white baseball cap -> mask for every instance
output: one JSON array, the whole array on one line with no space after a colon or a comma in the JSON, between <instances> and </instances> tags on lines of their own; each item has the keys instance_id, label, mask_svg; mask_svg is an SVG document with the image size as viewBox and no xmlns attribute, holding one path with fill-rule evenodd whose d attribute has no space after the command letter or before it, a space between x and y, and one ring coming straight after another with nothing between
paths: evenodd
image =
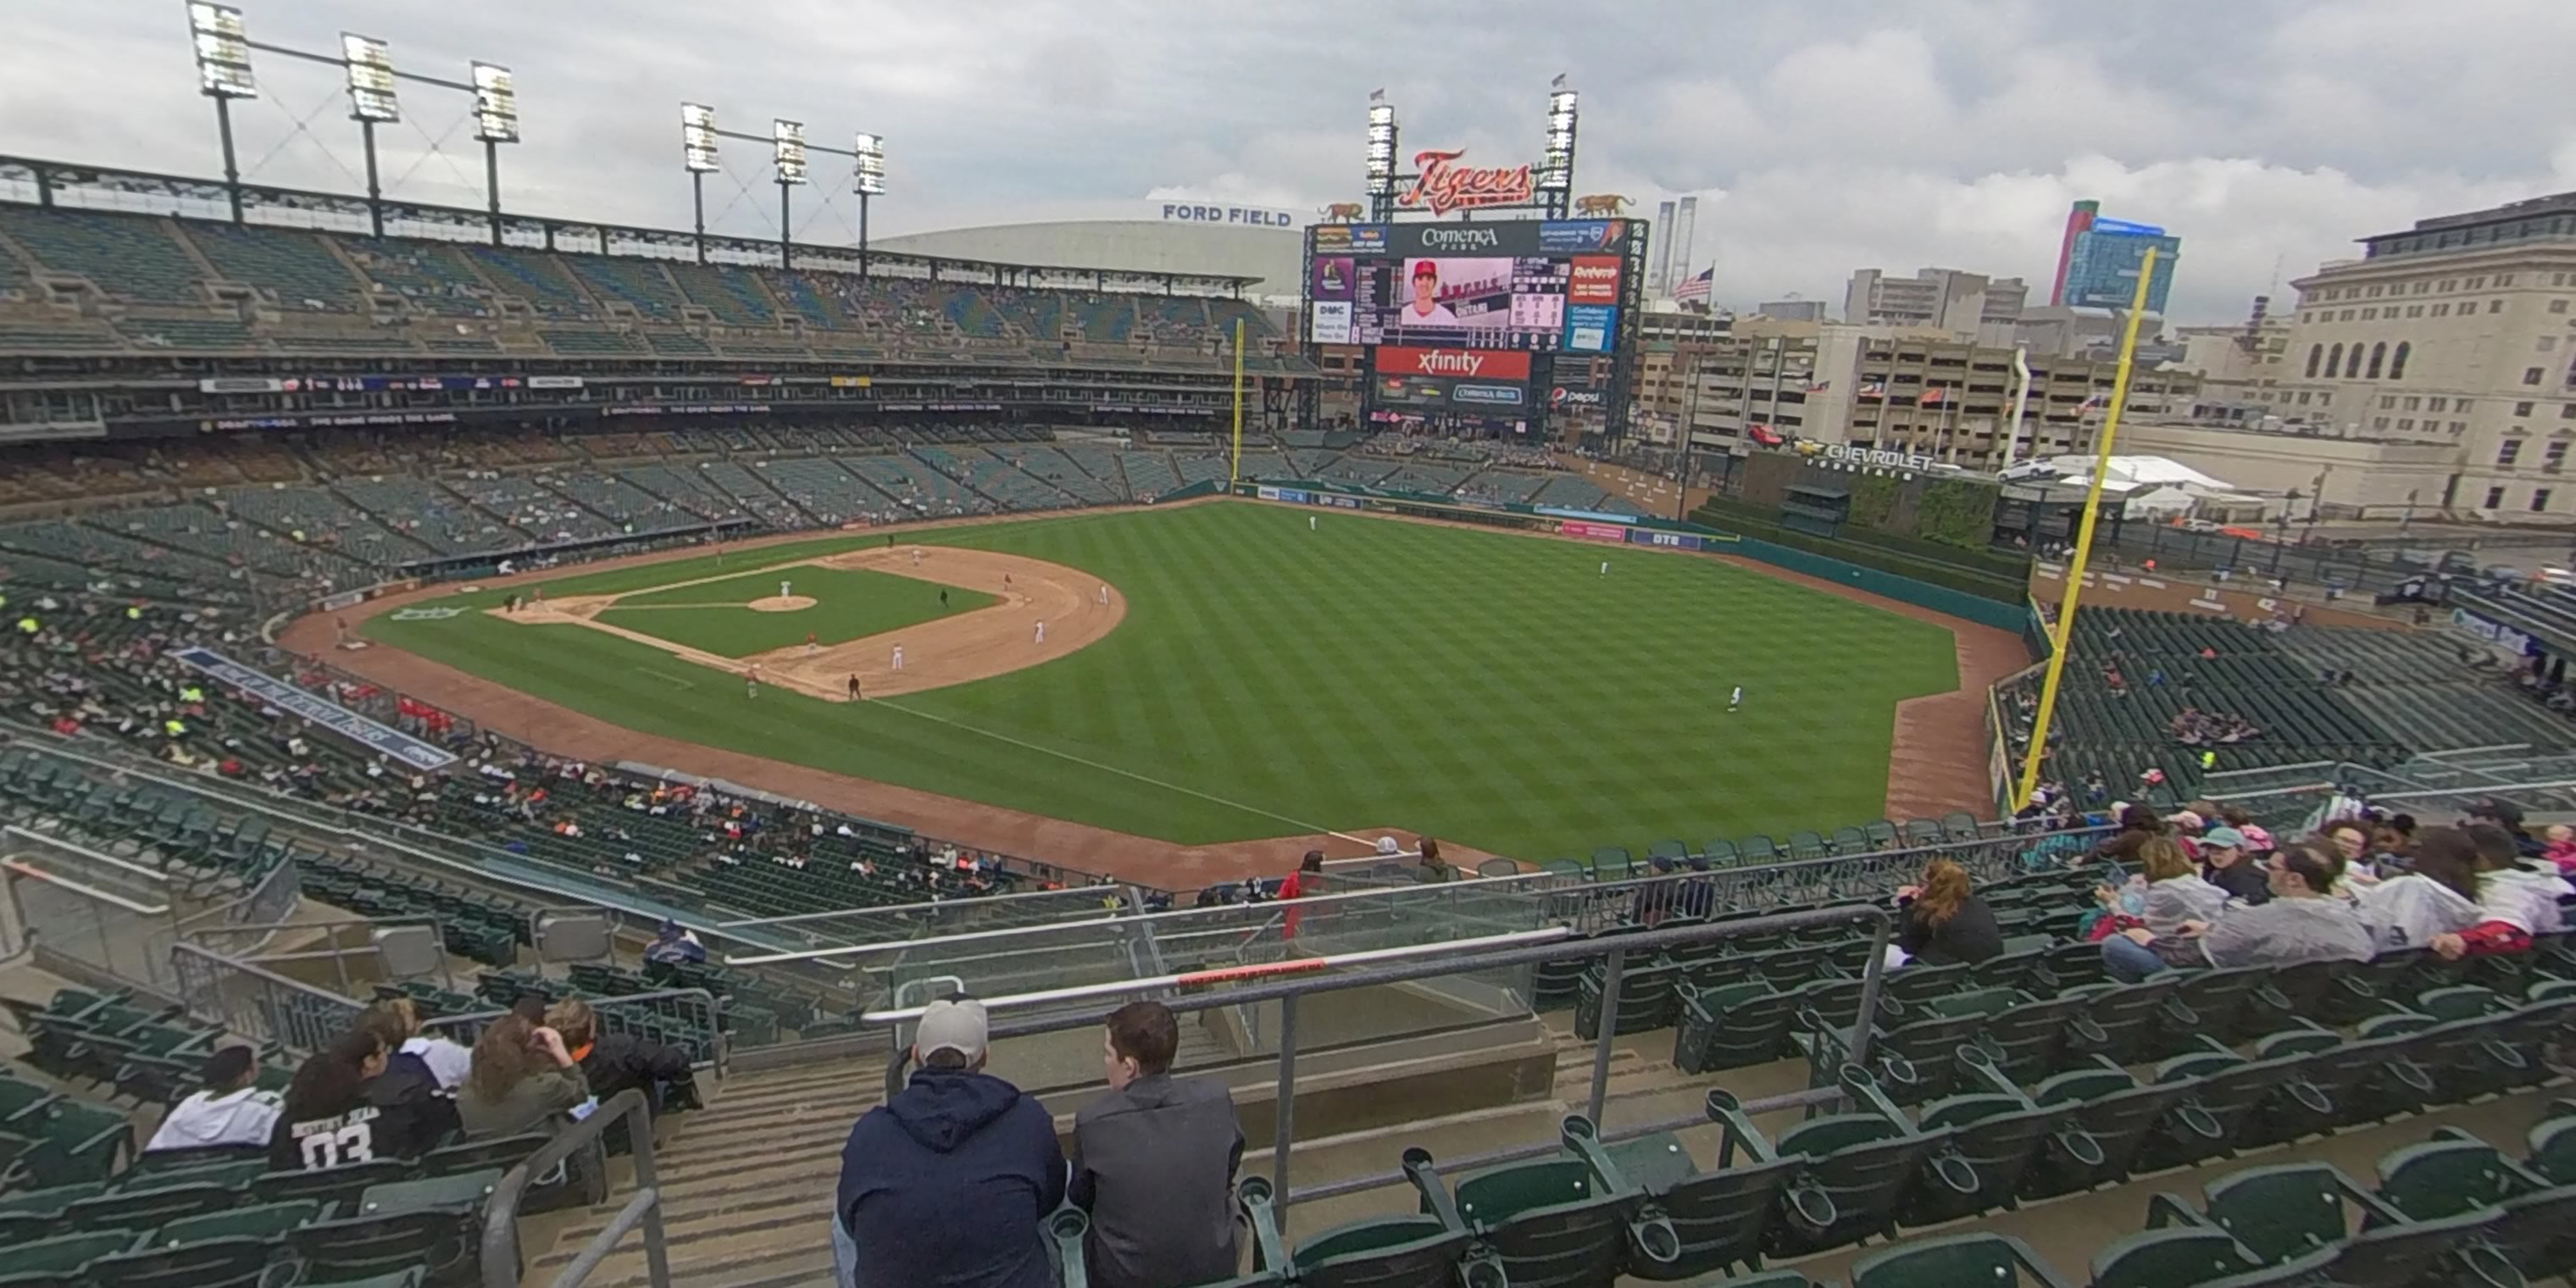
<instances>
[{"instance_id":1,"label":"white baseball cap","mask_svg":"<svg viewBox=\"0 0 2576 1288\"><path fill-rule=\"evenodd\" d=\"M956 1051L971 1065L985 1057L989 1041L988 1011L980 1001L963 995L931 1002L925 1009L916 1029L915 1049L918 1058L926 1064L930 1057L943 1050Z\"/></svg>"}]
</instances>

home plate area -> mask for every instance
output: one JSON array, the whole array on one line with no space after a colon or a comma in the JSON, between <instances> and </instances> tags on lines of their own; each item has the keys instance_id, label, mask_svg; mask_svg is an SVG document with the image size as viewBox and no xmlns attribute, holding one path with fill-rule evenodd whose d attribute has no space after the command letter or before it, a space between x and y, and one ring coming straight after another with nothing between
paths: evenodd
<instances>
[{"instance_id":1,"label":"home plate area","mask_svg":"<svg viewBox=\"0 0 2576 1288\"><path fill-rule=\"evenodd\" d=\"M936 545L857 551L616 594L539 598L536 594L486 612L516 625L601 630L744 680L747 700L776 688L832 702L894 696L988 678L1063 657L1105 637L1125 617L1126 599L1114 588L1079 570L1018 555Z\"/></svg>"}]
</instances>

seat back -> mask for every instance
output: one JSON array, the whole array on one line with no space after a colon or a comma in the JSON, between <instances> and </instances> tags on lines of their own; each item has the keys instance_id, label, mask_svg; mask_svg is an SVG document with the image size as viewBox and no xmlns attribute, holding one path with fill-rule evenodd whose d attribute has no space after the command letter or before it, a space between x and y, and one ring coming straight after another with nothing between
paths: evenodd
<instances>
[{"instance_id":1,"label":"seat back","mask_svg":"<svg viewBox=\"0 0 2576 1288\"><path fill-rule=\"evenodd\" d=\"M2103 1249L2092 1261L2091 1288L2189 1288L2260 1269L2233 1237L2219 1230L2199 1226L2150 1230L2118 1240Z\"/></svg>"},{"instance_id":2,"label":"seat back","mask_svg":"<svg viewBox=\"0 0 2576 1288\"><path fill-rule=\"evenodd\" d=\"M1454 1288L1461 1258L1470 1244L1470 1234L1451 1230L1439 1220L1424 1216L1361 1221L1339 1226L1299 1245L1294 1253L1295 1279L1301 1288Z\"/></svg>"},{"instance_id":3,"label":"seat back","mask_svg":"<svg viewBox=\"0 0 2576 1288\"><path fill-rule=\"evenodd\" d=\"M2333 1247L2349 1233L2341 1176L2331 1167L2315 1164L2288 1164L2250 1169L2216 1179L2204 1187L2204 1207L2210 1220L2267 1264L2280 1264Z\"/></svg>"},{"instance_id":4,"label":"seat back","mask_svg":"<svg viewBox=\"0 0 2576 1288\"><path fill-rule=\"evenodd\" d=\"M1782 1255L1793 1255L1857 1242L1868 1236L1892 1232L1895 1208L1940 1139L1916 1134L1903 1123L1873 1112L1815 1118L1785 1133L1776 1146L1780 1155L1805 1161L1793 1188L1820 1191L1828 1203L1820 1210L1812 1203L1789 1203L1773 1234L1772 1249Z\"/></svg>"},{"instance_id":5,"label":"seat back","mask_svg":"<svg viewBox=\"0 0 2576 1288\"><path fill-rule=\"evenodd\" d=\"M257 1238L235 1237L189 1243L178 1247L153 1247L92 1260L87 1273L93 1283L121 1288L249 1288L260 1283L277 1247L270 1241Z\"/></svg>"},{"instance_id":6,"label":"seat back","mask_svg":"<svg viewBox=\"0 0 2576 1288\"><path fill-rule=\"evenodd\" d=\"M1926 1106L1917 1117L1920 1131L1946 1133L1946 1141L1901 1203L1897 1216L1903 1225L1916 1228L2002 1208L2012 1202L2026 1173L2071 1110L2063 1106L2032 1107L2020 1097L1988 1093L1953 1096Z\"/></svg>"},{"instance_id":7,"label":"seat back","mask_svg":"<svg viewBox=\"0 0 2576 1288\"><path fill-rule=\"evenodd\" d=\"M1453 1188L1458 1211L1486 1246L1500 1257L1512 1288L1574 1288L1610 1284L1618 1274L1626 1246L1628 1200L1595 1185L1590 1168L1579 1158L1568 1157L1486 1169L1460 1177Z\"/></svg>"},{"instance_id":8,"label":"seat back","mask_svg":"<svg viewBox=\"0 0 2576 1288\"><path fill-rule=\"evenodd\" d=\"M1851 1288L2017 1288L2038 1279L2025 1269L2037 1264L2015 1240L1994 1234L1966 1234L1911 1242L1855 1260L1851 1268Z\"/></svg>"}]
</instances>

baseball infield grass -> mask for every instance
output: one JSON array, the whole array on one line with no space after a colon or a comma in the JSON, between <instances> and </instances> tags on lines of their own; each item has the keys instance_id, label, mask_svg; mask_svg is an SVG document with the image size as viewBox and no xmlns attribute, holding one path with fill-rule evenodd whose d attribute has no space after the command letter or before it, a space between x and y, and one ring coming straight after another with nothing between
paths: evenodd
<instances>
[{"instance_id":1,"label":"baseball infield grass","mask_svg":"<svg viewBox=\"0 0 2576 1288\"><path fill-rule=\"evenodd\" d=\"M808 567L748 574L632 595L601 612L598 620L726 657L738 658L807 642L809 632L819 644L830 645L981 608L997 602L993 596L900 576L855 569ZM775 595L783 581L791 585L794 594L817 600L813 608L787 613L758 612L746 607L751 601Z\"/></svg>"},{"instance_id":2,"label":"baseball infield grass","mask_svg":"<svg viewBox=\"0 0 2576 1288\"><path fill-rule=\"evenodd\" d=\"M1953 639L1941 628L1705 558L1332 514L1239 502L1167 510L1038 519L910 534L904 540L1012 552L1084 569L1121 589L1128 616L1103 642L1046 665L955 687L850 705L766 692L754 703L732 682L675 687L668 655L600 631L547 629L535 648L528 629L478 614L370 619L365 635L637 730L1191 845L1368 825L1403 827L1534 861L1674 838L1693 842L1865 822L1883 814L1895 703L1957 686ZM636 591L728 571L706 556L546 582L548 596ZM871 544L842 535L729 556L731 568L758 567ZM748 599L787 576L828 605L839 591L800 567L746 587ZM426 601L417 607L486 607L501 597L490 591ZM774 615L801 639L812 611ZM651 632L659 611L629 614L620 624ZM1725 710L1740 684L1744 709Z\"/></svg>"}]
</instances>

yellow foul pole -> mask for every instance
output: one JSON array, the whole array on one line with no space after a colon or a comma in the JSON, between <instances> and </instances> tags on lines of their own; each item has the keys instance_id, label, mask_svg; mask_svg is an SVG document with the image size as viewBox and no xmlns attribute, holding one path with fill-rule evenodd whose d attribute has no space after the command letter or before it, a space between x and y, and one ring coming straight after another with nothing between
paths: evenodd
<instances>
[{"instance_id":1,"label":"yellow foul pole","mask_svg":"<svg viewBox=\"0 0 2576 1288\"><path fill-rule=\"evenodd\" d=\"M2027 807L2038 785L2048 736L2069 646L2118 426L2130 385L2137 341L2156 262L2156 251L2149 247L2139 264L2137 284L2122 340L2112 394L2099 435L2093 473L2072 556L2065 571L2065 584L2033 732L2013 799L2015 811Z\"/></svg>"},{"instance_id":2,"label":"yellow foul pole","mask_svg":"<svg viewBox=\"0 0 2576 1288\"><path fill-rule=\"evenodd\" d=\"M1234 327L1234 337L1232 456L1228 491L1233 491L1240 478L1243 424L1244 332L1244 320L1239 316Z\"/></svg>"}]
</instances>

